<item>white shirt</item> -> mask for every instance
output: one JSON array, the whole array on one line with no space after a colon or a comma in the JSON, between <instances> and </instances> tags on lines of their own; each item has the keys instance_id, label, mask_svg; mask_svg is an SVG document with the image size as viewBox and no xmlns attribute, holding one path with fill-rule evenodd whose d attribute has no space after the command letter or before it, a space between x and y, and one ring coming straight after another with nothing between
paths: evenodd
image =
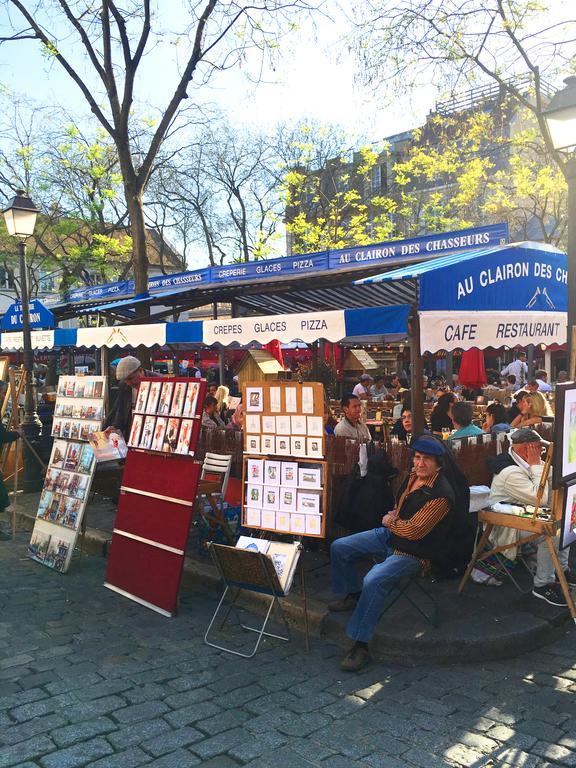
<instances>
[{"instance_id":1,"label":"white shirt","mask_svg":"<svg viewBox=\"0 0 576 768\"><path fill-rule=\"evenodd\" d=\"M516 379L515 387L518 389L522 388L526 382L528 373L528 368L526 363L518 359L514 361L504 368L501 373L504 376L515 375Z\"/></svg>"},{"instance_id":2,"label":"white shirt","mask_svg":"<svg viewBox=\"0 0 576 768\"><path fill-rule=\"evenodd\" d=\"M550 384L541 379L536 379L538 386L539 391L544 392L551 392L552 388Z\"/></svg>"},{"instance_id":3,"label":"white shirt","mask_svg":"<svg viewBox=\"0 0 576 768\"><path fill-rule=\"evenodd\" d=\"M369 390L361 383L357 383L359 384L356 384L352 392L355 396L360 397L364 397L369 396Z\"/></svg>"}]
</instances>

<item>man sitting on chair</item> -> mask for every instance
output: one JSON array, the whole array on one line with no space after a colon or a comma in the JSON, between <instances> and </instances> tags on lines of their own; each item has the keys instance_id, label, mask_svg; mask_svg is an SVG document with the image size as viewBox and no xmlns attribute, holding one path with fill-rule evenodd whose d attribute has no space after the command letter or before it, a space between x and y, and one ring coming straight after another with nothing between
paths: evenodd
<instances>
[{"instance_id":1,"label":"man sitting on chair","mask_svg":"<svg viewBox=\"0 0 576 768\"><path fill-rule=\"evenodd\" d=\"M490 494L490 504L501 502L524 505L535 505L544 467L542 460L542 439L537 432L529 428L520 428L511 434L511 445L508 452L487 461L494 474ZM545 540L540 540L537 546L537 564L534 580L532 595L554 606L567 606L566 601L558 583L555 582L555 572L551 556ZM502 546L518 539L518 531L511 528L495 527L491 533L490 542L496 546ZM569 585L576 586L576 579L569 569L568 565L569 547L557 553ZM545 487L542 502L546 506L548 497L548 488ZM509 549L504 553L509 557L514 557L514 550ZM557 538L554 545L558 548Z\"/></svg>"},{"instance_id":2,"label":"man sitting on chair","mask_svg":"<svg viewBox=\"0 0 576 768\"><path fill-rule=\"evenodd\" d=\"M331 611L354 610L345 632L355 643L341 663L341 669L348 671L358 671L370 661L368 642L385 607L389 594L404 577L413 575L429 565L431 559L441 559L448 554L451 544L450 537L455 497L453 489L443 473L443 458L448 451L442 441L431 435L422 435L411 442L413 452L413 469L401 486L395 508L382 517L382 527L348 536L334 541L331 546L332 584L334 593L345 597L328 604ZM373 566L361 582L356 566L358 561L375 554L384 556L386 560Z\"/></svg>"}]
</instances>

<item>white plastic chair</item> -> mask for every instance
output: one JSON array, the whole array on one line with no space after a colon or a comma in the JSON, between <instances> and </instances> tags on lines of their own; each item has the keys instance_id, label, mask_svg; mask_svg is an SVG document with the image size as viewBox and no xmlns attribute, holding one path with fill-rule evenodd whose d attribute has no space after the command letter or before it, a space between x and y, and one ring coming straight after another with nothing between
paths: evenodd
<instances>
[{"instance_id":1,"label":"white plastic chair","mask_svg":"<svg viewBox=\"0 0 576 768\"><path fill-rule=\"evenodd\" d=\"M212 514L207 515L204 507L201 502L202 497L207 498L208 494L199 493L197 500L197 508L205 522L211 527L216 523L221 526L228 541L232 543L234 538L228 526L224 513L224 499L228 484L231 469L232 459L232 455L224 455L212 453L206 453L201 472L201 479L206 479L210 480L215 479L219 476L220 482L220 491L209 494L213 500L214 496L220 496L220 504L219 517L215 512L214 507L212 507Z\"/></svg>"}]
</instances>

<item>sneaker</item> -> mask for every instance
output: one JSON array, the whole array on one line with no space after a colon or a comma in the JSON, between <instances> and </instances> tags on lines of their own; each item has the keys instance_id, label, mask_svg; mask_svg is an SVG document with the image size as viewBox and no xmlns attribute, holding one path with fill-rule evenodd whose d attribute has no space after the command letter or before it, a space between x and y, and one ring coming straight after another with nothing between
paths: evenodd
<instances>
[{"instance_id":1,"label":"sneaker","mask_svg":"<svg viewBox=\"0 0 576 768\"><path fill-rule=\"evenodd\" d=\"M343 598L330 602L327 607L329 611L334 612L340 612L353 611L356 607L359 597L349 594Z\"/></svg>"},{"instance_id":2,"label":"sneaker","mask_svg":"<svg viewBox=\"0 0 576 768\"><path fill-rule=\"evenodd\" d=\"M340 666L343 671L352 672L357 672L371 662L371 656L367 647L354 645L341 662Z\"/></svg>"},{"instance_id":3,"label":"sneaker","mask_svg":"<svg viewBox=\"0 0 576 768\"><path fill-rule=\"evenodd\" d=\"M569 586L570 587L576 587L576 574L569 568L564 571L564 575ZM556 582L558 585L558 578L556 575Z\"/></svg>"},{"instance_id":4,"label":"sneaker","mask_svg":"<svg viewBox=\"0 0 576 768\"><path fill-rule=\"evenodd\" d=\"M541 587L534 587L532 591L532 595L543 600L552 605L562 607L567 607L567 602L560 588L557 584L549 584Z\"/></svg>"}]
</instances>

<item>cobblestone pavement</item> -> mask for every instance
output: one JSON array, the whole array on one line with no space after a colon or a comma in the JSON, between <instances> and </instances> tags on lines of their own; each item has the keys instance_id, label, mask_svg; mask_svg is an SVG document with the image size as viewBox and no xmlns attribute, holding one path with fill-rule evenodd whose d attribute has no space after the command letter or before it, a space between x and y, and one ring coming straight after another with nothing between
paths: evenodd
<instances>
[{"instance_id":1,"label":"cobblestone pavement","mask_svg":"<svg viewBox=\"0 0 576 768\"><path fill-rule=\"evenodd\" d=\"M359 676L345 676L338 668L340 649L315 641L306 655L300 637L286 645L271 640L253 660L238 659L203 645L203 634L215 602L196 594L184 594L179 617L168 620L103 588L105 560L90 556L64 577L26 559L26 533L15 542L0 542L0 766L63 768L89 765L95 768L130 768L142 765L165 768L201 765L210 768L307 768L311 766L383 768L454 766L525 768L576 766L576 671L573 633L541 651L518 658L476 666L404 666L377 662Z\"/></svg>"}]
</instances>

